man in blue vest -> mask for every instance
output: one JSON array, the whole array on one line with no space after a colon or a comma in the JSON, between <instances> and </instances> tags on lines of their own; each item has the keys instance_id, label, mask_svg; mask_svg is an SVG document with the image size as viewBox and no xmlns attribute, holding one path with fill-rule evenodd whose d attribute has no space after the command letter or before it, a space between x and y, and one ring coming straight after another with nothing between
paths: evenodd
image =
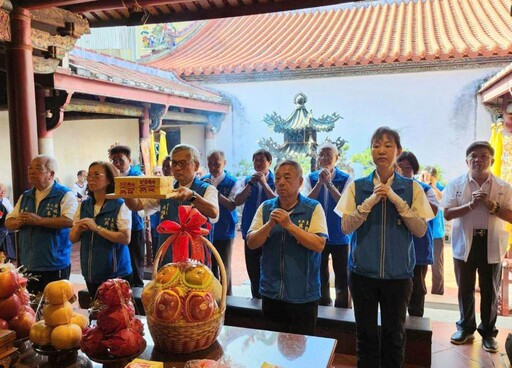
<instances>
[{"instance_id":1,"label":"man in blue vest","mask_svg":"<svg viewBox=\"0 0 512 368\"><path fill-rule=\"evenodd\" d=\"M432 275L432 283L431 294L444 295L444 240L445 234L444 215L442 209L438 209L436 216L432 221L433 221L434 262L431 267ZM437 169L432 166L426 166L420 174L420 181L429 185L433 190L438 201L442 200L444 187L437 179Z\"/></svg>"},{"instance_id":2,"label":"man in blue vest","mask_svg":"<svg viewBox=\"0 0 512 368\"><path fill-rule=\"evenodd\" d=\"M341 196L341 194L348 183L352 180L350 176L339 169L335 167L339 157L337 148L331 142L327 142L319 148L318 161L321 169L311 173L305 178L302 191L305 195L320 202L324 210L326 215L329 233L329 238L322 253L322 260L320 270L322 296L319 302L320 305L328 306L332 305L332 300L330 296L329 277L329 256L331 256L335 278L335 286L336 296L334 304L335 307L346 308L350 308L348 286L348 273L347 268L350 237L342 232L340 219L338 215L334 213L334 209Z\"/></svg>"},{"instance_id":3,"label":"man in blue vest","mask_svg":"<svg viewBox=\"0 0 512 368\"><path fill-rule=\"evenodd\" d=\"M71 243L69 239L69 231L73 224L73 217L77 207L77 201L73 192L55 181L55 174L58 168L57 162L53 157L45 155L39 155L31 161L28 169L29 181L33 188L24 192L20 197L13 210L7 217L5 224L9 230L19 230L19 264L27 268L28 272L36 276L38 280L30 279L26 288L33 295L43 291L45 286L50 282L62 279L69 279L71 264Z\"/></svg>"},{"instance_id":4,"label":"man in blue vest","mask_svg":"<svg viewBox=\"0 0 512 368\"><path fill-rule=\"evenodd\" d=\"M200 165L200 156L198 151L195 147L185 144L181 144L174 147L170 154L171 159L170 163L175 181L174 190L171 197L166 199L140 199L126 198L125 201L128 207L133 211L145 210L148 215L157 211L161 211L161 215L160 222L167 220L178 222L178 207L181 205L193 205L201 213L208 218L210 223L216 223L219 215L218 194L217 189L213 186L207 183L200 181L195 175ZM170 247L163 260L163 264L168 263L172 261L172 251ZM159 234L159 248L169 236L169 234ZM213 233L208 236L209 241L213 241Z\"/></svg>"},{"instance_id":5,"label":"man in blue vest","mask_svg":"<svg viewBox=\"0 0 512 368\"><path fill-rule=\"evenodd\" d=\"M215 150L210 153L207 158L208 169L210 173L202 177L201 180L210 184L217 188L219 204L219 219L214 227L213 244L221 257L225 267L227 279L227 295L232 295L232 278L231 265L232 251L235 235L236 225L238 218L234 201L234 189L236 182L236 178L232 176L224 170L227 163L223 151ZM216 260L212 257L212 270L215 276L219 277L219 272Z\"/></svg>"},{"instance_id":6,"label":"man in blue vest","mask_svg":"<svg viewBox=\"0 0 512 368\"><path fill-rule=\"evenodd\" d=\"M321 295L319 270L321 254L327 238L327 226L324 212L319 202L301 195L299 191L303 181L301 166L294 160L285 160L277 165L275 178L277 197L263 202L259 207L247 235L247 244L252 249L262 249L260 292L262 296L262 308L268 329L314 336L318 307L318 301Z\"/></svg>"},{"instance_id":7,"label":"man in blue vest","mask_svg":"<svg viewBox=\"0 0 512 368\"><path fill-rule=\"evenodd\" d=\"M131 263L133 271L132 287L144 287L144 257L145 253L144 232L144 221L137 211L132 211L132 225L131 240L129 244L129 248ZM127 146L119 145L110 148L110 160L120 172L120 176L142 176L142 173L131 165L131 149Z\"/></svg>"},{"instance_id":8,"label":"man in blue vest","mask_svg":"<svg viewBox=\"0 0 512 368\"><path fill-rule=\"evenodd\" d=\"M247 245L247 233L254 217L257 209L263 201L276 197L275 191L274 174L269 169L272 162L272 157L269 151L262 149L258 149L253 155L252 159L255 172L251 175L241 180L236 184L234 201L236 206L244 204L241 227L242 235L245 242L245 258L246 266L251 285L252 298L261 298L259 291L261 258L262 252L261 248L249 249Z\"/></svg>"}]
</instances>

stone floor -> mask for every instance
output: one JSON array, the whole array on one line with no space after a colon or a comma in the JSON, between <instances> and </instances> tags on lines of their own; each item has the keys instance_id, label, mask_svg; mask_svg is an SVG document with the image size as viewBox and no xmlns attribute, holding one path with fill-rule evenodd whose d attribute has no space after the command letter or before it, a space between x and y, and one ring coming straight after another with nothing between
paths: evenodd
<instances>
[{"instance_id":1,"label":"stone floor","mask_svg":"<svg viewBox=\"0 0 512 368\"><path fill-rule=\"evenodd\" d=\"M499 351L496 355L485 352L482 348L482 344L480 336L476 335L473 344L458 346L451 344L449 340L450 336L455 330L455 323L459 317L457 301L457 292L450 246L446 243L445 248L445 294L441 296L428 293L426 297L425 317L429 317L433 322L432 367L441 368L503 367L510 368L511 366L505 353L504 346L507 335L512 332L512 317L498 317L497 326L500 331L498 337ZM250 296L250 286L245 268L243 241L238 232L233 251L233 294L240 296ZM75 246L72 255L72 273L71 280L75 285L75 289L79 290L85 287L84 281L80 273L79 252L79 246ZM334 368L356 367L355 356L337 354L334 361ZM430 287L431 275L429 271L427 278L428 287ZM476 303L478 311L479 300L478 294ZM409 368L414 367L408 364Z\"/></svg>"}]
</instances>

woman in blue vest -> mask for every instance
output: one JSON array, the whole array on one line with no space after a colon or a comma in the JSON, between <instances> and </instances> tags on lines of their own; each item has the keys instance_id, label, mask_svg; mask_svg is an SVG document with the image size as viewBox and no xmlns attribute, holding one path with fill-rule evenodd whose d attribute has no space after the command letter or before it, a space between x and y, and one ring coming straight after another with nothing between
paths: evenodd
<instances>
[{"instance_id":1,"label":"woman in blue vest","mask_svg":"<svg viewBox=\"0 0 512 368\"><path fill-rule=\"evenodd\" d=\"M427 227L426 220L434 216L422 188L418 183L399 175L394 171L396 159L402 150L399 133L387 127L380 127L374 133L371 139L371 155L376 168L369 176L358 179L351 183L344 192L335 210L343 218L342 229L345 234L352 233L349 261L349 287L352 294L356 324L357 346L357 367L391 367L395 368L403 366L405 342L405 323L406 311L412 290L412 281L415 259L413 244L413 235L420 237L425 234ZM381 316L381 329L379 342L378 315L379 305Z\"/></svg>"},{"instance_id":2,"label":"woman in blue vest","mask_svg":"<svg viewBox=\"0 0 512 368\"><path fill-rule=\"evenodd\" d=\"M427 224L427 229L426 234L422 237L413 237L415 253L416 263L414 270L413 284L413 288L408 308L408 312L410 316L423 317L425 297L427 289L425 280L429 265L433 264L433 260L434 244L433 240L434 220L430 220ZM398 172L404 177L414 179L414 175L418 174L419 170L419 164L415 155L411 152L402 152L397 159ZM422 187L433 211L436 215L439 205L435 193L429 185L418 181Z\"/></svg>"},{"instance_id":3,"label":"woman in blue vest","mask_svg":"<svg viewBox=\"0 0 512 368\"><path fill-rule=\"evenodd\" d=\"M80 257L82 274L85 279L87 287L91 296L95 296L97 290L100 284L111 278L122 278L132 283L132 268L128 246L131 235L132 215L122 199L106 199L105 194L113 193L115 188L114 178L120 175L112 163L97 161L90 164L87 176L89 198L80 203L74 218L74 224L70 233L70 240L74 242L81 241Z\"/></svg>"}]
</instances>

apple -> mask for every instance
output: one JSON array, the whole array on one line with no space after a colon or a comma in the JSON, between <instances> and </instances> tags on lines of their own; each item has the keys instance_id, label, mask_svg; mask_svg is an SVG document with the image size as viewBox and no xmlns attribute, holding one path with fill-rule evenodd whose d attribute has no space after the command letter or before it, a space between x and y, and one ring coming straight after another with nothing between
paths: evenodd
<instances>
[{"instance_id":1,"label":"apple","mask_svg":"<svg viewBox=\"0 0 512 368\"><path fill-rule=\"evenodd\" d=\"M9 327L16 332L17 339L28 337L32 326L35 322L35 316L30 313L22 310L19 314L9 321Z\"/></svg>"},{"instance_id":2,"label":"apple","mask_svg":"<svg viewBox=\"0 0 512 368\"><path fill-rule=\"evenodd\" d=\"M12 294L10 297L4 298L0 300L0 318L2 318L9 321L18 314L23 305L22 301L20 299L16 294Z\"/></svg>"},{"instance_id":3,"label":"apple","mask_svg":"<svg viewBox=\"0 0 512 368\"><path fill-rule=\"evenodd\" d=\"M211 317L213 313L216 308L216 304L214 298L212 294L208 292L191 292L188 296L185 303L185 317L188 321L193 322L197 322L204 321Z\"/></svg>"},{"instance_id":4,"label":"apple","mask_svg":"<svg viewBox=\"0 0 512 368\"><path fill-rule=\"evenodd\" d=\"M0 319L0 330L5 329L3 330L8 329L9 329L9 325L7 321L5 319L1 318Z\"/></svg>"},{"instance_id":5,"label":"apple","mask_svg":"<svg viewBox=\"0 0 512 368\"><path fill-rule=\"evenodd\" d=\"M173 322L177 320L181 317L181 299L175 291L171 290L165 290L160 292L154 304L154 314L157 319L168 322Z\"/></svg>"},{"instance_id":6,"label":"apple","mask_svg":"<svg viewBox=\"0 0 512 368\"><path fill-rule=\"evenodd\" d=\"M214 276L211 270L207 267L201 264L197 263L198 264L191 264L186 267L183 273L183 281L185 285L191 288L198 289L208 289L211 285Z\"/></svg>"},{"instance_id":7,"label":"apple","mask_svg":"<svg viewBox=\"0 0 512 368\"><path fill-rule=\"evenodd\" d=\"M13 294L19 287L19 275L15 269L10 269L11 267L2 265L0 268L0 298L6 298ZM4 264L7 265L9 264Z\"/></svg>"}]
</instances>

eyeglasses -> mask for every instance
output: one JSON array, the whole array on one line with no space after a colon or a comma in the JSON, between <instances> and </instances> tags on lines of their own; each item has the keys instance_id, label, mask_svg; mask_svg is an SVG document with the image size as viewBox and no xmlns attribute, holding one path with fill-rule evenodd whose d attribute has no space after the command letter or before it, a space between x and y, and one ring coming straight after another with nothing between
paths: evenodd
<instances>
[{"instance_id":1,"label":"eyeglasses","mask_svg":"<svg viewBox=\"0 0 512 368\"><path fill-rule=\"evenodd\" d=\"M103 173L97 172L93 172L95 173L87 173L87 176L86 176L88 180L91 179L95 179L97 180L106 175Z\"/></svg>"},{"instance_id":2,"label":"eyeglasses","mask_svg":"<svg viewBox=\"0 0 512 368\"><path fill-rule=\"evenodd\" d=\"M171 166L174 167L178 166L182 169L183 169L193 160L181 160L179 161L171 160Z\"/></svg>"},{"instance_id":3,"label":"eyeglasses","mask_svg":"<svg viewBox=\"0 0 512 368\"><path fill-rule=\"evenodd\" d=\"M487 161L491 159L491 156L487 154L483 154L479 155L473 153L466 157L469 161L473 161L477 159L481 160L482 161Z\"/></svg>"}]
</instances>

